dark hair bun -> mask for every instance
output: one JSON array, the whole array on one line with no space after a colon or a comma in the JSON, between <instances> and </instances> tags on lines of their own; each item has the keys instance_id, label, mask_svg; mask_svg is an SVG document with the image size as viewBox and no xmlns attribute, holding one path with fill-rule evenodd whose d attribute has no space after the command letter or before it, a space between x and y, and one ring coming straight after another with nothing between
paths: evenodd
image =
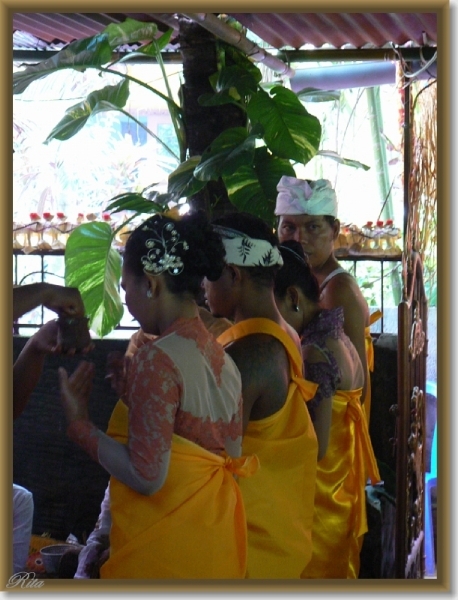
<instances>
[{"instance_id":1,"label":"dark hair bun","mask_svg":"<svg viewBox=\"0 0 458 600\"><path fill-rule=\"evenodd\" d=\"M299 242L293 240L289 240L282 243L279 247L283 260L283 265L277 274L275 281L275 295L283 299L286 294L288 287L293 285L299 287L310 301L318 303L320 298L320 290L318 282L316 278L313 274L302 246Z\"/></svg>"},{"instance_id":2,"label":"dark hair bun","mask_svg":"<svg viewBox=\"0 0 458 600\"><path fill-rule=\"evenodd\" d=\"M300 260L303 262L308 262L308 261L303 249L302 244L294 240L286 240L280 244L279 249L281 253L284 260L290 258L291 254L298 260Z\"/></svg>"},{"instance_id":3,"label":"dark hair bun","mask_svg":"<svg viewBox=\"0 0 458 600\"><path fill-rule=\"evenodd\" d=\"M215 232L203 211L186 214L177 224L177 229L185 240L188 242L189 249L184 259L185 263L185 268L189 273L193 272L201 278L205 277L213 281L219 278L225 265L225 250L220 235Z\"/></svg>"},{"instance_id":4,"label":"dark hair bun","mask_svg":"<svg viewBox=\"0 0 458 600\"><path fill-rule=\"evenodd\" d=\"M245 212L233 212L214 219L213 224L236 230L252 238L265 240L275 247L279 244L278 238L268 223L262 219L252 214Z\"/></svg>"},{"instance_id":5,"label":"dark hair bun","mask_svg":"<svg viewBox=\"0 0 458 600\"><path fill-rule=\"evenodd\" d=\"M213 229L203 210L187 214L178 220L162 215L155 215L146 220L132 232L127 241L125 251L124 260L127 267L137 276L142 276L145 271L144 260L152 240L159 240L158 244L152 248L159 250L158 257L163 255L164 243L160 240L178 240L173 249L173 256L181 261L179 273L167 269L158 273L164 275L169 290L174 293L190 292L197 297L201 288L202 279L206 277L211 280L219 279L225 264L225 250L220 236ZM153 252L151 260L152 269L158 263L158 259ZM149 273L156 274L148 269Z\"/></svg>"}]
</instances>

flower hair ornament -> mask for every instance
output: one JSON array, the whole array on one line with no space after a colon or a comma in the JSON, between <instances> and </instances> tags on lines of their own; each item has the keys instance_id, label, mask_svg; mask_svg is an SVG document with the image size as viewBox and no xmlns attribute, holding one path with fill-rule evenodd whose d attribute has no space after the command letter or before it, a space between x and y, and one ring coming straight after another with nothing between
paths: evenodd
<instances>
[{"instance_id":1,"label":"flower hair ornament","mask_svg":"<svg viewBox=\"0 0 458 600\"><path fill-rule=\"evenodd\" d=\"M155 228L146 225L141 229L144 231L153 231L152 237L146 240L145 245L148 250L147 254L141 257L141 261L145 271L156 276L167 271L172 275L178 275L184 270L184 264L181 257L178 253L178 249L181 247L182 251L187 251L189 248L188 242L181 240L173 222L167 222L162 227L160 232ZM157 222L157 228L160 228L160 222Z\"/></svg>"},{"instance_id":2,"label":"flower hair ornament","mask_svg":"<svg viewBox=\"0 0 458 600\"><path fill-rule=\"evenodd\" d=\"M276 265L283 265L283 260L279 249L266 240L259 239L250 237L243 233L233 229L217 225L212 228L221 235L226 252L225 260L227 264L231 264L244 267L268 267Z\"/></svg>"}]
</instances>

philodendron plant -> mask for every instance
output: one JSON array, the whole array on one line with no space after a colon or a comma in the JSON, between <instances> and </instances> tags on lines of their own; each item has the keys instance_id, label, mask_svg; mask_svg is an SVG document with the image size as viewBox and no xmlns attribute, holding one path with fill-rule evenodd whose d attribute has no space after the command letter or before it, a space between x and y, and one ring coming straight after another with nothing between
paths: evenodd
<instances>
[{"instance_id":1,"label":"philodendron plant","mask_svg":"<svg viewBox=\"0 0 458 600\"><path fill-rule=\"evenodd\" d=\"M160 52L169 44L172 28L158 37L157 24L141 22L128 18L123 24L110 24L99 34L74 41L50 58L13 74L13 94L21 94L32 82L62 70L71 69L82 72L88 69L95 69L102 73L107 73L120 78L120 83L116 85L108 85L92 92L81 102L67 109L64 118L56 125L48 136L46 142L52 139L67 140L77 133L93 115L106 111L118 111L134 121L160 144L179 163L185 159L186 145L182 109L174 100L168 82ZM179 156L145 125L124 109L129 95L129 85L131 81L152 92L166 102L178 142ZM114 68L116 64L139 57L154 57L161 67L167 91L166 95L142 81ZM141 47L116 60L112 60L114 50L122 45L142 43Z\"/></svg>"},{"instance_id":2,"label":"philodendron plant","mask_svg":"<svg viewBox=\"0 0 458 600\"><path fill-rule=\"evenodd\" d=\"M226 129L208 146L201 156L192 156L169 175L169 192L176 196L190 196L210 181L221 178L225 185L229 199L239 210L250 212L273 224L278 182L283 175L295 176L294 164L306 165L314 156L322 155L348 166L367 169L368 167L356 161L340 157L337 153L319 149L321 138L321 125L318 119L307 111L297 94L282 85L263 85L261 71L241 52L227 45L224 54L231 56L230 66L222 66L210 80L215 93L202 95L199 102L207 107L234 103L247 113L247 127L235 127ZM315 102L334 100L339 97L339 92L310 89L300 93L303 100L310 96Z\"/></svg>"},{"instance_id":3,"label":"philodendron plant","mask_svg":"<svg viewBox=\"0 0 458 600\"><path fill-rule=\"evenodd\" d=\"M238 209L252 213L272 223L277 183L283 175L294 176L294 163L307 164L318 151L321 137L321 126L319 120L307 111L294 92L281 85L276 85L268 89L263 85L261 71L243 54L231 46L225 45L225 55L230 58L229 66L222 65L211 79L214 92L200 97L199 102L207 107L234 103L247 114L247 127L231 127L222 132L206 149L201 156L191 157L169 175L169 192L177 196L190 195L210 181L221 178L226 188L229 199Z\"/></svg>"},{"instance_id":4,"label":"philodendron plant","mask_svg":"<svg viewBox=\"0 0 458 600\"><path fill-rule=\"evenodd\" d=\"M32 82L64 69L83 71L90 68L119 77L121 81L116 85L108 85L92 92L81 102L69 108L61 120L48 135L46 142L55 139L63 141L77 134L94 114L106 111L118 111L134 121L159 143L178 165L185 159L186 145L182 108L174 101L160 53L169 42L172 33L171 29L158 37L157 24L128 19L120 25L110 24L100 34L74 41L51 58L13 74L13 94L21 94ZM132 216L115 230L106 222L93 221L77 227L68 238L65 254L65 285L78 287L81 292L92 330L100 337L107 335L119 324L123 314L123 306L118 292L121 270L121 259L119 253L112 245L120 228L125 227L128 221L140 214L146 215L167 209L171 196L153 192L147 195L126 193L114 198L106 208L107 212L132 211ZM125 110L131 81L138 84L166 101L179 147L178 155L162 140L144 124ZM138 79L113 68L117 62L122 62L140 56L153 56L161 67L167 91L167 96ZM113 51L122 44L142 43L139 49L120 59L112 62Z\"/></svg>"},{"instance_id":5,"label":"philodendron plant","mask_svg":"<svg viewBox=\"0 0 458 600\"><path fill-rule=\"evenodd\" d=\"M263 84L261 71L243 54L231 46L220 42L220 64L211 81L214 92L200 97L201 104L209 107L233 102L247 113L247 126L228 128L209 145L201 156L187 156L182 108L174 101L169 87L167 96L141 82L106 65L111 59L112 51L121 44L141 42L142 46L128 57L140 54L154 55L163 68L160 52L170 38L170 31L156 40L157 26L128 19L122 25L109 25L101 34L74 42L52 58L13 75L13 93L20 93L34 80L64 68L83 69L94 68L121 76L121 84L93 92L82 102L67 110L66 115L47 138L68 139L82 128L92 114L106 110L117 110L133 118L124 109L128 94L129 81L135 81L163 98L169 109L180 149L176 169L169 175L168 194L126 193L113 199L105 210L112 213L131 211L132 218L166 210L181 198L190 199L210 181L222 179L231 203L240 210L250 212L272 223L277 183L283 175L295 176L294 164L305 165L320 152L321 126L319 120L308 112L296 94L282 85L267 86ZM112 245L117 232L108 223L94 222L78 226L69 237L65 250L66 284L80 288L92 329L100 337L107 335L121 320L123 309L118 290L121 270L121 258ZM333 93L310 90L316 101L321 95L323 100L333 99ZM359 163L343 159L332 153L327 155L336 160L355 167L365 167ZM173 156L173 151L140 122L134 119L148 134L153 135ZM163 69L165 84L167 78Z\"/></svg>"}]
</instances>

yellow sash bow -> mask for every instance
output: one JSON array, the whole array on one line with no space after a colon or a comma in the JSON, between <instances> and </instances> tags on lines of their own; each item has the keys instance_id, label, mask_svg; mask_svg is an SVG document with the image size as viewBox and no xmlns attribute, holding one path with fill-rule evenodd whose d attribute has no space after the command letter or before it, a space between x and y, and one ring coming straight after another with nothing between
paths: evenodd
<instances>
[{"instance_id":1,"label":"yellow sash bow","mask_svg":"<svg viewBox=\"0 0 458 600\"><path fill-rule=\"evenodd\" d=\"M101 568L101 578L163 579L188 578L206 579L217 578L244 578L246 570L246 517L240 490L234 476L248 477L254 474L260 465L256 455L236 458L225 455L217 455L174 433L172 441L170 465L164 486L152 496L141 495L112 477L110 481L110 496L112 519L110 558ZM127 441L127 406L120 400L114 410L109 425L108 433L120 442Z\"/></svg>"}]
</instances>

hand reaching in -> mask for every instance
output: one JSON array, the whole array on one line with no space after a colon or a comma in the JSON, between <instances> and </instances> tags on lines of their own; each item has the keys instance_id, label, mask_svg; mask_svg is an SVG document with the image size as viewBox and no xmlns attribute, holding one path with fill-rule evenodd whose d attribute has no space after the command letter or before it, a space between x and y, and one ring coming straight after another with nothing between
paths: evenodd
<instances>
[{"instance_id":1,"label":"hand reaching in","mask_svg":"<svg viewBox=\"0 0 458 600\"><path fill-rule=\"evenodd\" d=\"M74 355L76 351L75 348L71 348L67 351L63 352L62 348L58 341L58 324L57 320L51 320L44 324L30 339L27 344L33 353L44 354L57 354L62 353L68 356ZM92 350L94 345L91 341L81 352L84 354Z\"/></svg>"},{"instance_id":2,"label":"hand reaching in","mask_svg":"<svg viewBox=\"0 0 458 600\"><path fill-rule=\"evenodd\" d=\"M47 308L55 312L60 315L63 314L75 317L83 317L85 314L85 308L79 291L77 288L58 286L60 285L47 284L43 296L43 305Z\"/></svg>"},{"instance_id":3,"label":"hand reaching in","mask_svg":"<svg viewBox=\"0 0 458 600\"><path fill-rule=\"evenodd\" d=\"M57 320L51 320L44 324L40 328L29 340L27 344L34 353L45 354L55 354L60 352L60 348L57 341L58 335L58 329Z\"/></svg>"},{"instance_id":4,"label":"hand reaching in","mask_svg":"<svg viewBox=\"0 0 458 600\"><path fill-rule=\"evenodd\" d=\"M44 324L27 342L17 358L13 366L13 417L16 418L20 416L24 410L30 397L39 381L42 374L45 361L47 355L63 353L62 348L58 341L58 325L57 320L51 320ZM92 341L82 352L87 352L93 348ZM64 354L73 355L75 352L75 348L71 348Z\"/></svg>"}]
</instances>

